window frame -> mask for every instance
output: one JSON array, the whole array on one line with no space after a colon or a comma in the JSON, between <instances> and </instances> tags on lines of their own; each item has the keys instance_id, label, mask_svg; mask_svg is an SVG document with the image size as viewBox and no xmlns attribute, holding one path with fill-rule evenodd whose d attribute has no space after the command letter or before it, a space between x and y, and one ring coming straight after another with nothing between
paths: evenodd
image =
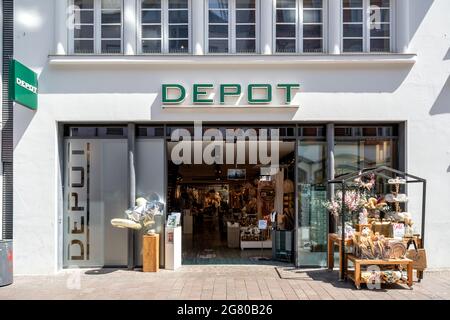
<instances>
[{"instance_id":1,"label":"window frame","mask_svg":"<svg viewBox=\"0 0 450 320\"><path fill-rule=\"evenodd\" d=\"M152 9L152 10L161 12L160 19L160 23L145 24L148 25L161 25L161 34L160 38L143 38L146 40L157 40L159 39L161 47L161 52L157 52L153 53L149 52L148 53L144 52L142 43L143 39L142 34L142 30L143 26L142 21L142 15L143 11L142 4L142 0L137 0L136 12L136 16L137 26L136 24L137 49L138 53L142 55L154 55L163 54L164 50L164 42L165 36L164 32L165 28L164 27L164 21L166 21L165 15L169 12L164 12L165 7L167 7L165 4L166 1L161 0L161 9Z\"/></svg>"},{"instance_id":2,"label":"window frame","mask_svg":"<svg viewBox=\"0 0 450 320\"><path fill-rule=\"evenodd\" d=\"M250 39L248 38L236 38L236 0L228 0L228 52L210 52L209 49L209 0L204 0L204 28L205 32L204 37L204 50L207 55L257 55L261 54L261 37L260 39L261 31L261 25L260 21L261 9L260 0L255 0L255 52L236 52L236 45L237 39ZM244 22L239 24L245 24ZM266 1L268 0L261 0Z\"/></svg>"},{"instance_id":3,"label":"window frame","mask_svg":"<svg viewBox=\"0 0 450 320\"><path fill-rule=\"evenodd\" d=\"M329 26L328 17L329 17L328 10L328 0L322 0L322 42L322 52L304 52L304 41L305 39L303 34L304 28L304 9L303 0L296 0L296 17L295 28L296 32L295 43L295 52L278 52L276 43L278 39L284 39L282 38L277 38L276 34L277 20L277 0L273 0L272 35L272 40L273 54L278 55L295 55L299 54L310 55L317 55L326 54L328 51L328 24ZM312 38L305 38L308 39L314 39Z\"/></svg>"},{"instance_id":4,"label":"window frame","mask_svg":"<svg viewBox=\"0 0 450 320\"><path fill-rule=\"evenodd\" d=\"M341 20L340 27L340 38L341 52L344 54L391 54L395 52L396 41L395 37L396 23L395 16L396 18L396 0L390 0L390 8L389 6L390 14L390 19L389 23L390 27L390 34L389 38L390 42L390 51L371 51L371 42L372 38L370 32L370 0L363 0L363 23L362 21L363 29L363 34L362 38L363 42L363 50L354 52L350 51L345 51L344 44L344 39L352 39L352 37L348 37L344 38L344 11L343 0L341 0L340 7L340 16ZM376 39L380 37L372 37Z\"/></svg>"},{"instance_id":5,"label":"window frame","mask_svg":"<svg viewBox=\"0 0 450 320\"><path fill-rule=\"evenodd\" d=\"M121 6L121 20L120 24L121 28L121 39L120 37L121 47L120 52L116 53L102 53L102 17L101 19L102 11L102 7L101 0L93 0L93 41L93 53L79 53L75 52L75 29L69 29L68 35L69 43L69 52L74 55L124 55L124 0L120 0ZM75 5L75 0L70 0L69 3L70 9L72 9L69 14L73 16ZM103 38L108 40L109 38Z\"/></svg>"},{"instance_id":6,"label":"window frame","mask_svg":"<svg viewBox=\"0 0 450 320\"><path fill-rule=\"evenodd\" d=\"M102 14L103 10L101 3L102 0L94 0L94 2L97 2L98 9L96 14L96 9L94 4L94 14L98 19L98 26L97 30L98 34L96 32L95 35L98 36L98 41L95 41L95 45L99 46L96 48L99 54L106 55L120 55L124 53L124 0L120 0L121 8L120 6L121 18L120 25L121 29L120 33L121 35L120 39L121 47L119 53L102 53L102 43L103 39L108 40L117 41L117 38L102 38L102 27L105 25L116 25L116 23L108 23L104 24L102 21ZM94 25L95 23L95 17L94 19Z\"/></svg>"},{"instance_id":7,"label":"window frame","mask_svg":"<svg viewBox=\"0 0 450 320\"><path fill-rule=\"evenodd\" d=\"M161 23L160 21L161 29L161 52L157 53L147 53L143 51L142 40L143 42L142 33L142 0L137 0L136 12L137 30L137 48L138 54L143 55L188 55L192 53L192 0L188 0L188 8L179 10L188 10L188 24L187 22L188 29L188 48L187 52L175 52L173 53L169 52L169 0L161 0ZM157 40L159 38L143 38L146 39L152 40L151 39ZM159 25L155 23L154 25Z\"/></svg>"},{"instance_id":8,"label":"window frame","mask_svg":"<svg viewBox=\"0 0 450 320\"><path fill-rule=\"evenodd\" d=\"M92 34L92 38L75 38L75 21L73 21L73 29L68 29L69 49L70 54L83 55L89 55L96 54L96 44L97 40L96 31L97 28L96 23L96 11L95 0L94 0L92 9L78 9L84 11L92 11L92 23L80 23L80 25L92 25L93 32ZM86 40L93 41L93 53L79 53L75 52L75 40ZM70 0L68 3L71 10L68 14L75 19L75 7L74 0Z\"/></svg>"}]
</instances>

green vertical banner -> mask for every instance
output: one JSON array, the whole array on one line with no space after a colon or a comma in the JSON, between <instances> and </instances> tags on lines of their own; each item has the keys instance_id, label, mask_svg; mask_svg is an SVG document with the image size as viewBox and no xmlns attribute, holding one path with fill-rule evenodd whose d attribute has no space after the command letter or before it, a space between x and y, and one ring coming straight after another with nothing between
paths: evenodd
<instances>
[{"instance_id":1,"label":"green vertical banner","mask_svg":"<svg viewBox=\"0 0 450 320\"><path fill-rule=\"evenodd\" d=\"M9 83L10 87L9 93L11 100L33 110L37 110L38 106L38 83L37 74L33 71L27 67L16 60L12 60L10 67L10 78Z\"/></svg>"}]
</instances>

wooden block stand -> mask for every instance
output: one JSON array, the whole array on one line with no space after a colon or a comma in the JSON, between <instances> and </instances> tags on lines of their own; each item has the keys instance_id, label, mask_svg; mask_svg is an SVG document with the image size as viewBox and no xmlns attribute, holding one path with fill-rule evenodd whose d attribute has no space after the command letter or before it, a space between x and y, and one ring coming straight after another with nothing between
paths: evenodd
<instances>
[{"instance_id":1,"label":"wooden block stand","mask_svg":"<svg viewBox=\"0 0 450 320\"><path fill-rule=\"evenodd\" d=\"M159 234L155 234L153 235L143 235L143 272L159 272Z\"/></svg>"},{"instance_id":2,"label":"wooden block stand","mask_svg":"<svg viewBox=\"0 0 450 320\"><path fill-rule=\"evenodd\" d=\"M364 280L361 277L361 266L368 265L401 265L406 266L407 270L407 279L406 283L411 289L413 285L413 261L409 259L399 259L379 260L359 259L351 254L346 254L346 265L348 266L349 261L353 262L354 266L354 271L352 272L346 269L346 275L348 279L354 281L356 288L359 289Z\"/></svg>"}]
</instances>

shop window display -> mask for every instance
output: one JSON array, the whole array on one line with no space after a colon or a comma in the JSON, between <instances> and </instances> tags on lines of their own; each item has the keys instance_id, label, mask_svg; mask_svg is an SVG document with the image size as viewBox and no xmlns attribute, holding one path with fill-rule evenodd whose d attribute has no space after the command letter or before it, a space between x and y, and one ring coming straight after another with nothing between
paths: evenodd
<instances>
[{"instance_id":1,"label":"shop window display","mask_svg":"<svg viewBox=\"0 0 450 320\"><path fill-rule=\"evenodd\" d=\"M422 183L425 195L426 185L425 180L391 168L383 166L374 169L350 174L329 182L335 185L336 189L332 199L322 203L337 220L337 234L330 234L329 241L335 237L342 242L341 246L346 249L340 251L340 273L341 279L348 278L354 281L357 288L363 283L371 284L375 283L405 283L411 287L413 282L413 268L418 271L417 276L421 280L423 271L426 267L426 256L423 248L425 204L422 208L422 226L420 232L415 226L412 213L406 211L406 204L409 200L406 191L406 183ZM347 267L348 261L353 262L354 268L351 270ZM371 266L376 266L378 270L371 270ZM411 245L415 246L413 250L408 250Z\"/></svg>"},{"instance_id":2,"label":"shop window display","mask_svg":"<svg viewBox=\"0 0 450 320\"><path fill-rule=\"evenodd\" d=\"M169 203L169 211L179 211L183 213L183 219L193 226L188 233L183 231L183 263L241 263L245 260L261 257L261 248L265 258L272 258L271 249L273 245L274 230L292 232L295 224L295 187L293 175L294 171L285 166L270 176L261 175L261 167L257 165L218 165L214 166L192 165L172 166L169 176L175 176L174 180L169 183L170 198ZM277 257L290 262L294 255L293 245L291 245L289 254ZM260 229L263 220L268 228ZM235 175L238 171L245 174ZM293 159L293 152L289 155Z\"/></svg>"}]
</instances>

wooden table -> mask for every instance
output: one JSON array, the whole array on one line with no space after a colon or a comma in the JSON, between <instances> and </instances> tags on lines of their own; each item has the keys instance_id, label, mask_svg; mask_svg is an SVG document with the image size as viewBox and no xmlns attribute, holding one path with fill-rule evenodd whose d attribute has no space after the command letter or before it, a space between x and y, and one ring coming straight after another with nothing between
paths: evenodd
<instances>
[{"instance_id":1,"label":"wooden table","mask_svg":"<svg viewBox=\"0 0 450 320\"><path fill-rule=\"evenodd\" d=\"M339 264L339 268L342 272L343 266L343 258L344 248L342 248L342 239L338 234L334 233L330 233L329 235L328 233L328 257L327 261L329 270L333 270L334 266L334 246L337 245L339 249L339 255L340 259ZM346 239L345 242L345 246L350 246L354 243L352 239Z\"/></svg>"},{"instance_id":2,"label":"wooden table","mask_svg":"<svg viewBox=\"0 0 450 320\"><path fill-rule=\"evenodd\" d=\"M346 254L346 265L348 265L348 261L353 262L354 266L354 274L346 270L346 277L354 281L356 288L360 290L360 286L363 281L361 278L361 266L368 265L403 265L407 267L407 279L406 284L411 288L413 285L413 261L409 259L397 259L379 260L359 259L351 254Z\"/></svg>"},{"instance_id":3,"label":"wooden table","mask_svg":"<svg viewBox=\"0 0 450 320\"><path fill-rule=\"evenodd\" d=\"M340 256L339 268L340 272L346 273L348 265L346 262L345 267L343 271L344 251L342 245L341 237L336 233L329 233L328 236L328 260L327 258L328 269L331 271L334 267L334 245L338 246L339 250L339 258ZM414 236L413 239L415 239L418 249L423 248L422 239L418 236ZM417 277L420 282L423 277L423 270L417 270ZM353 240L351 239L345 239L345 246L353 246ZM412 238L404 238L403 240L405 244Z\"/></svg>"}]
</instances>

